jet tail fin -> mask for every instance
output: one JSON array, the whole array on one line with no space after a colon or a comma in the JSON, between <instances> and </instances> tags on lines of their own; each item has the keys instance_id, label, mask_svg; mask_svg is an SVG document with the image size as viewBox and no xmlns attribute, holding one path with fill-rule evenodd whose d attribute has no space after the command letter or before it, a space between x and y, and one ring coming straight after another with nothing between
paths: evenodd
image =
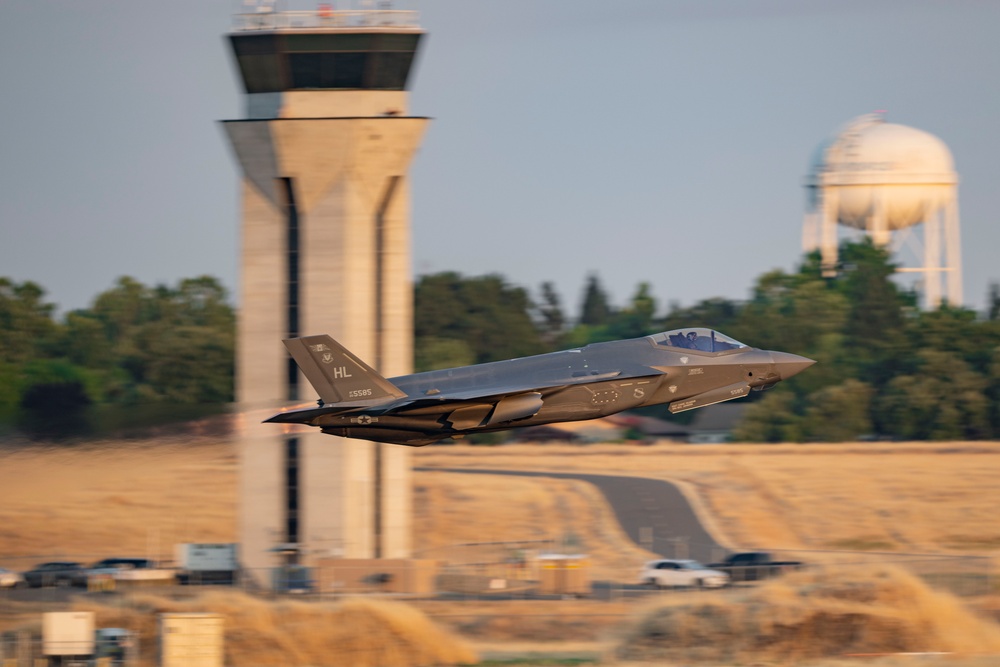
<instances>
[{"instance_id":1,"label":"jet tail fin","mask_svg":"<svg viewBox=\"0 0 1000 667\"><path fill-rule=\"evenodd\" d=\"M349 403L359 405L376 405L405 397L406 394L334 340L327 334L283 340L285 347L324 403Z\"/></svg>"}]
</instances>

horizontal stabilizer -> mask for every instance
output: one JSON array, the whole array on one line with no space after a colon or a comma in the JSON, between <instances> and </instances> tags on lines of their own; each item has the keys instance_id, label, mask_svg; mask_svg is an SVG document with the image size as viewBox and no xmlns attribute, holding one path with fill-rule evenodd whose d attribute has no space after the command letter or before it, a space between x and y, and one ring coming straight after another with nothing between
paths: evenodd
<instances>
[{"instance_id":1,"label":"horizontal stabilizer","mask_svg":"<svg viewBox=\"0 0 1000 667\"><path fill-rule=\"evenodd\" d=\"M668 407L671 413L677 413L743 397L749 394L751 387L745 382L740 382L728 386L712 390L684 399L670 403Z\"/></svg>"},{"instance_id":2,"label":"horizontal stabilizer","mask_svg":"<svg viewBox=\"0 0 1000 667\"><path fill-rule=\"evenodd\" d=\"M296 423L307 424L317 417L334 414L351 412L353 410L362 409L369 406L353 407L340 404L318 407L314 406L306 409L295 409L283 410L263 421L265 422L276 423Z\"/></svg>"},{"instance_id":3,"label":"horizontal stabilizer","mask_svg":"<svg viewBox=\"0 0 1000 667\"><path fill-rule=\"evenodd\" d=\"M377 405L406 397L406 394L326 334L284 340L284 345L324 403L348 403L358 405Z\"/></svg>"}]
</instances>

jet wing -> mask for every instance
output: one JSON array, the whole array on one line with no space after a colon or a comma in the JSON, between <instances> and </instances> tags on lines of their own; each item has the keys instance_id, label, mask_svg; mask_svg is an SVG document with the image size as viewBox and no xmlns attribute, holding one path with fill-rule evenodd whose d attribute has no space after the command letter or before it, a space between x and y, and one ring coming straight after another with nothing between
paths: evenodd
<instances>
[{"instance_id":1,"label":"jet wing","mask_svg":"<svg viewBox=\"0 0 1000 667\"><path fill-rule=\"evenodd\" d=\"M473 401L494 402L504 397L527 393L551 394L573 385L590 383L614 378L622 375L621 370L597 375L588 375L543 382L494 385L463 389L442 390L432 389L422 394L414 395L386 407L392 412L407 411L432 406L440 406L444 403Z\"/></svg>"},{"instance_id":2,"label":"jet wing","mask_svg":"<svg viewBox=\"0 0 1000 667\"><path fill-rule=\"evenodd\" d=\"M429 388L426 380L418 387L405 381L415 376L408 376L404 378L393 378L393 381L406 391L411 402L418 401L440 402L450 400L467 400L501 396L514 393L537 391L551 392L573 385L586 384L619 378L626 378L656 375L663 373L657 369L644 366L634 371L617 370L548 378L544 379L532 378L524 380L477 384L470 386L470 382L464 378L448 378ZM449 384L462 386L449 387Z\"/></svg>"},{"instance_id":3,"label":"jet wing","mask_svg":"<svg viewBox=\"0 0 1000 667\"><path fill-rule=\"evenodd\" d=\"M438 414L447 415L447 419L455 429L471 428L480 425L490 425L533 416L542 408L545 397L574 385L590 383L622 376L621 370L614 372L570 378L557 382L536 384L529 387L514 384L447 391L427 394L402 400L385 408L387 413L417 416Z\"/></svg>"}]
</instances>

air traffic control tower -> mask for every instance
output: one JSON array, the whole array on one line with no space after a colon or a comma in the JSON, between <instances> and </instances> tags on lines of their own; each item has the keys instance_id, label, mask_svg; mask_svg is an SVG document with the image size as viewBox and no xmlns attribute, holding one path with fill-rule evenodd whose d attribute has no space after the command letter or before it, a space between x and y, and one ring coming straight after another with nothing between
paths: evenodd
<instances>
[{"instance_id":1,"label":"air traffic control tower","mask_svg":"<svg viewBox=\"0 0 1000 667\"><path fill-rule=\"evenodd\" d=\"M241 279L237 345L237 401L247 414L240 454L239 535L242 564L263 584L272 567L290 563L310 565L320 558L406 558L411 551L409 448L344 439L259 423L261 417L295 401L306 403L318 398L280 343L288 337L328 333L387 377L412 372L412 326L408 169L429 119L409 116L407 87L422 36L416 12L396 10L333 11L328 5L316 12L276 12L267 4L252 13L239 15L228 38L246 93L246 118L222 122L242 170Z\"/></svg>"}]
</instances>

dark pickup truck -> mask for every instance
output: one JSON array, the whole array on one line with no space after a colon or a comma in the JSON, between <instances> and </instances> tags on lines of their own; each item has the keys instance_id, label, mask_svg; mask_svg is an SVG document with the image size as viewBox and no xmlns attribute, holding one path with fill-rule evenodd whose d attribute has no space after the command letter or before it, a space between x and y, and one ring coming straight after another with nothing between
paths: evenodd
<instances>
[{"instance_id":1,"label":"dark pickup truck","mask_svg":"<svg viewBox=\"0 0 1000 667\"><path fill-rule=\"evenodd\" d=\"M729 573L731 583L747 581L756 581L774 577L789 571L805 568L805 563L794 561L773 561L769 552L743 552L729 555L723 562L709 564L707 568Z\"/></svg>"}]
</instances>

